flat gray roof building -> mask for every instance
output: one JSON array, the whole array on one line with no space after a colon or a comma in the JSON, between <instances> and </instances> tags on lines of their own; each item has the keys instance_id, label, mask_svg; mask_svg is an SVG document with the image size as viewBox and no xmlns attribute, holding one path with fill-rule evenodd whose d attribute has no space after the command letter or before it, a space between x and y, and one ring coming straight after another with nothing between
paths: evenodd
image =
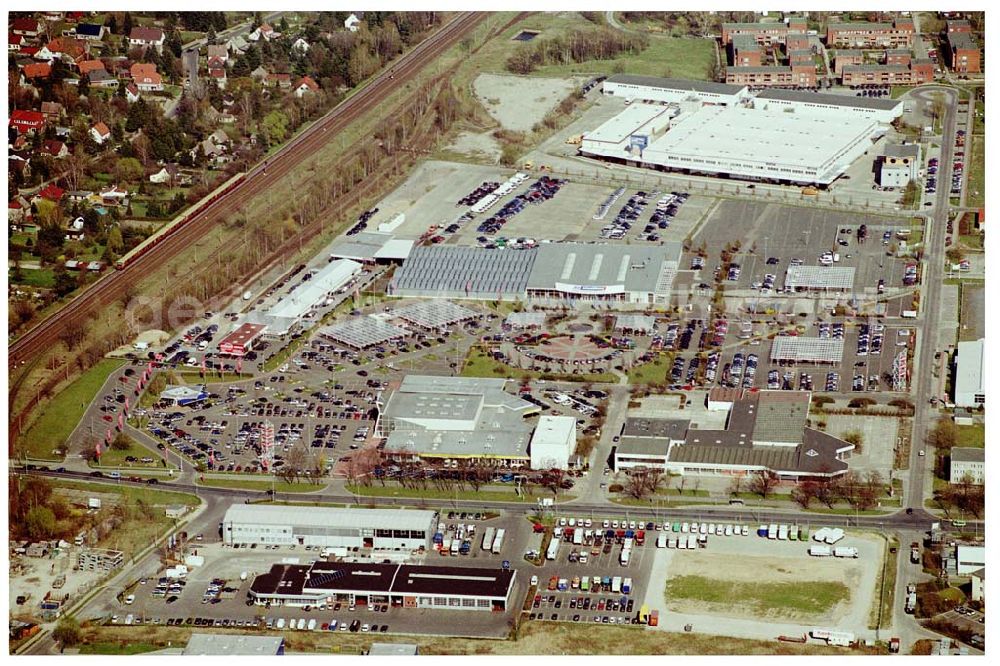
<instances>
[{"instance_id":1,"label":"flat gray roof building","mask_svg":"<svg viewBox=\"0 0 1000 666\"><path fill-rule=\"evenodd\" d=\"M788 266L785 277L785 286L794 289L798 288L824 290L833 290L846 291L852 289L856 267L840 266L802 266Z\"/></svg>"},{"instance_id":2,"label":"flat gray roof building","mask_svg":"<svg viewBox=\"0 0 1000 666\"><path fill-rule=\"evenodd\" d=\"M474 247L421 246L414 249L387 287L388 295L495 300L515 300L523 296L536 255L534 250L489 249Z\"/></svg>"},{"instance_id":3,"label":"flat gray roof building","mask_svg":"<svg viewBox=\"0 0 1000 666\"><path fill-rule=\"evenodd\" d=\"M440 329L456 323L480 317L481 312L443 300L435 300L415 303L393 309L390 315L425 329Z\"/></svg>"},{"instance_id":4,"label":"flat gray roof building","mask_svg":"<svg viewBox=\"0 0 1000 666\"><path fill-rule=\"evenodd\" d=\"M959 342L957 351L954 390L956 405L962 407L977 407L985 404L985 357L984 353L985 339L980 340Z\"/></svg>"},{"instance_id":5,"label":"flat gray roof building","mask_svg":"<svg viewBox=\"0 0 1000 666\"><path fill-rule=\"evenodd\" d=\"M387 402L380 425L387 433L386 451L390 454L405 454L420 457L482 459L528 460L531 426L523 418L539 411L539 406L503 391L506 379L419 376L409 374Z\"/></svg>"},{"instance_id":6,"label":"flat gray roof building","mask_svg":"<svg viewBox=\"0 0 1000 666\"><path fill-rule=\"evenodd\" d=\"M804 105L812 105L816 107L838 107L844 109L867 109L885 111L892 111L903 106L902 100L861 97L778 88L766 88L755 96L755 105L761 101L778 101L795 102ZM847 50L839 50L837 54L853 55L864 52ZM881 69L884 65L876 65Z\"/></svg>"},{"instance_id":7,"label":"flat gray roof building","mask_svg":"<svg viewBox=\"0 0 1000 666\"><path fill-rule=\"evenodd\" d=\"M747 88L744 86L706 81L670 78L625 74L615 74L607 78L604 84L624 84L680 91L686 91L719 95L737 95Z\"/></svg>"},{"instance_id":8,"label":"flat gray roof building","mask_svg":"<svg viewBox=\"0 0 1000 666\"><path fill-rule=\"evenodd\" d=\"M180 653L184 655L226 656L271 656L284 654L284 638L280 636L248 635L242 634L211 634L193 633L190 637L187 645Z\"/></svg>"}]
</instances>

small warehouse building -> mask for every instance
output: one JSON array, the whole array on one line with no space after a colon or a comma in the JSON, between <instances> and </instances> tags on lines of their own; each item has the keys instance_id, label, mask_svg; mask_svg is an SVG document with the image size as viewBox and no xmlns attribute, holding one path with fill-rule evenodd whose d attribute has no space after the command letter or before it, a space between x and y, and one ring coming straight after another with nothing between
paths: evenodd
<instances>
[{"instance_id":1,"label":"small warehouse building","mask_svg":"<svg viewBox=\"0 0 1000 666\"><path fill-rule=\"evenodd\" d=\"M242 357L246 355L261 338L266 328L263 324L244 323L223 338L218 345L219 354L237 357Z\"/></svg>"},{"instance_id":2,"label":"small warehouse building","mask_svg":"<svg viewBox=\"0 0 1000 666\"><path fill-rule=\"evenodd\" d=\"M749 95L746 86L734 85L705 81L654 77L625 74L614 74L603 82L603 91L605 95L662 103L696 102L711 105L734 106Z\"/></svg>"},{"instance_id":3,"label":"small warehouse building","mask_svg":"<svg viewBox=\"0 0 1000 666\"><path fill-rule=\"evenodd\" d=\"M286 335L299 323L307 312L318 306L331 294L347 286L362 270L362 264L351 260L335 260L317 271L308 278L304 277L294 289L265 312L255 313L251 318L251 323L266 324L268 334L277 336Z\"/></svg>"},{"instance_id":4,"label":"small warehouse building","mask_svg":"<svg viewBox=\"0 0 1000 666\"><path fill-rule=\"evenodd\" d=\"M498 569L388 564L331 562L317 561L309 565L275 564L268 573L257 576L251 585L249 596L256 604L298 606L343 603L365 606L384 604L399 608L470 611L507 611L517 571Z\"/></svg>"},{"instance_id":5,"label":"small warehouse building","mask_svg":"<svg viewBox=\"0 0 1000 666\"><path fill-rule=\"evenodd\" d=\"M768 88L755 95L753 103L756 108L778 113L789 113L797 115L810 115L835 120L847 117L858 119L873 120L883 125L887 125L902 115L904 104L902 100L851 96L778 88ZM838 52L838 58L842 58L841 53L847 52Z\"/></svg>"},{"instance_id":6,"label":"small warehouse building","mask_svg":"<svg viewBox=\"0 0 1000 666\"><path fill-rule=\"evenodd\" d=\"M954 402L956 406L976 408L985 405L985 357L984 352L985 338L974 341L959 342L955 363Z\"/></svg>"},{"instance_id":7,"label":"small warehouse building","mask_svg":"<svg viewBox=\"0 0 1000 666\"><path fill-rule=\"evenodd\" d=\"M274 505L232 504L226 512L222 526L223 544L300 545L355 548L377 551L412 551L429 548L437 517L436 512L425 510L392 510L321 507L290 507Z\"/></svg>"},{"instance_id":8,"label":"small warehouse building","mask_svg":"<svg viewBox=\"0 0 1000 666\"><path fill-rule=\"evenodd\" d=\"M640 468L659 469L664 470L668 468L670 448L684 443L690 424L690 419L659 419L631 417L626 420L621 433L619 442L615 448L614 455L615 469L619 471Z\"/></svg>"},{"instance_id":9,"label":"small warehouse building","mask_svg":"<svg viewBox=\"0 0 1000 666\"><path fill-rule=\"evenodd\" d=\"M920 159L920 148L918 144L888 145L879 159L879 184L883 187L897 187L904 188L912 181L916 181L919 175Z\"/></svg>"},{"instance_id":10,"label":"small warehouse building","mask_svg":"<svg viewBox=\"0 0 1000 666\"><path fill-rule=\"evenodd\" d=\"M236 634L213 634L193 633L186 646L180 653L183 655L224 656L275 656L284 654L284 638L280 636L250 635Z\"/></svg>"},{"instance_id":11,"label":"small warehouse building","mask_svg":"<svg viewBox=\"0 0 1000 666\"><path fill-rule=\"evenodd\" d=\"M569 468L570 458L576 450L576 419L571 416L556 416L544 415L539 418L539 422L532 435L530 447L531 463L531 469L558 469L565 470Z\"/></svg>"}]
</instances>

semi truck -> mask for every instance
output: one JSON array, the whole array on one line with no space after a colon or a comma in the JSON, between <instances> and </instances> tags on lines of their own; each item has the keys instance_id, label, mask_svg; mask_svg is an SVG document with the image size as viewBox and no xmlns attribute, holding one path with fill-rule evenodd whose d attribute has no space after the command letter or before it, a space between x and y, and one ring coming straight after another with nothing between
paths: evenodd
<instances>
[{"instance_id":1,"label":"semi truck","mask_svg":"<svg viewBox=\"0 0 1000 666\"><path fill-rule=\"evenodd\" d=\"M498 528L492 545L492 554L500 554L503 546L503 542L505 534L505 530L502 528Z\"/></svg>"},{"instance_id":2,"label":"semi truck","mask_svg":"<svg viewBox=\"0 0 1000 666\"><path fill-rule=\"evenodd\" d=\"M916 586L912 583L907 585L907 593L904 611L909 614L913 614L915 611L917 603Z\"/></svg>"},{"instance_id":3,"label":"semi truck","mask_svg":"<svg viewBox=\"0 0 1000 666\"><path fill-rule=\"evenodd\" d=\"M630 594L632 589L632 578L627 577L623 579L622 589L622 593L626 595Z\"/></svg>"},{"instance_id":4,"label":"semi truck","mask_svg":"<svg viewBox=\"0 0 1000 666\"><path fill-rule=\"evenodd\" d=\"M552 540L551 540L547 549L546 555L546 559L551 561L556 559L558 553L559 547L559 540L553 536Z\"/></svg>"},{"instance_id":5,"label":"semi truck","mask_svg":"<svg viewBox=\"0 0 1000 666\"><path fill-rule=\"evenodd\" d=\"M483 536L481 548L485 551L491 551L496 531L494 527L488 527L485 531Z\"/></svg>"},{"instance_id":6,"label":"semi truck","mask_svg":"<svg viewBox=\"0 0 1000 666\"><path fill-rule=\"evenodd\" d=\"M915 564L920 562L920 546L919 542L911 542L910 551L910 561Z\"/></svg>"},{"instance_id":7,"label":"semi truck","mask_svg":"<svg viewBox=\"0 0 1000 666\"><path fill-rule=\"evenodd\" d=\"M611 591L616 594L621 593L622 577L617 576L612 578L611 585Z\"/></svg>"}]
</instances>

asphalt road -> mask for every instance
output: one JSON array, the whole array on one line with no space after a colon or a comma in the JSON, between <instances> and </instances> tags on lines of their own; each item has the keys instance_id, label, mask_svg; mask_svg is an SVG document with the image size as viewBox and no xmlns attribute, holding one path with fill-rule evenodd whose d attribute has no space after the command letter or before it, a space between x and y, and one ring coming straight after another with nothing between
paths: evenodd
<instances>
[{"instance_id":1,"label":"asphalt road","mask_svg":"<svg viewBox=\"0 0 1000 666\"><path fill-rule=\"evenodd\" d=\"M919 456L919 452L928 450L927 438L937 416L936 410L931 408L928 401L934 395L932 367L936 347L947 221L950 207L949 203L956 125L957 92L952 89L928 85L909 94L921 103L929 101L939 92L944 95L947 103L944 121L935 205L928 217L928 227L925 233L925 253L922 261L921 300L918 325L921 332L917 354L912 371L917 380L910 387L915 403L908 492L906 494L906 506L922 511L925 492L929 476L927 467L933 464L934 455Z\"/></svg>"}]
</instances>

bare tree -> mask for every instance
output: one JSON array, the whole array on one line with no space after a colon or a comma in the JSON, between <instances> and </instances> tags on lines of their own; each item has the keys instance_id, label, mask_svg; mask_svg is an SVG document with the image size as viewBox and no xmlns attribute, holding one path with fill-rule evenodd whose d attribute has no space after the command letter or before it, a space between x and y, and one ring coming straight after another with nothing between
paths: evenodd
<instances>
[{"instance_id":1,"label":"bare tree","mask_svg":"<svg viewBox=\"0 0 1000 666\"><path fill-rule=\"evenodd\" d=\"M765 499L769 496L780 480L774 473L769 470L765 470L756 474L751 478L750 483L751 491L760 495Z\"/></svg>"},{"instance_id":2,"label":"bare tree","mask_svg":"<svg viewBox=\"0 0 1000 666\"><path fill-rule=\"evenodd\" d=\"M624 490L627 494L636 499L642 499L650 495L655 494L661 485L663 478L663 474L662 470L655 468L638 468L628 474Z\"/></svg>"}]
</instances>

